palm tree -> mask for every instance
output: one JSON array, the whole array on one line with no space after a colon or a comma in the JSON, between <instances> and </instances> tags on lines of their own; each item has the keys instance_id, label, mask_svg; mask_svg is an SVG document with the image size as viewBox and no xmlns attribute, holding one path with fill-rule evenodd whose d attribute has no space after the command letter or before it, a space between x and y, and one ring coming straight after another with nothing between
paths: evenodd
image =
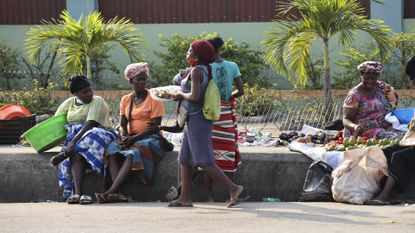
<instances>
[{"instance_id":1,"label":"palm tree","mask_svg":"<svg viewBox=\"0 0 415 233\"><path fill-rule=\"evenodd\" d=\"M86 17L81 16L79 20L74 20L66 10L60 14L60 20L44 21L44 25L31 28L27 33L29 35L26 41L27 56L30 62L35 63L44 45L50 42L56 46L58 56L62 58L59 62L65 75L83 74L84 60L86 64L87 76L91 78L91 54L107 42L116 42L120 45L124 52L128 54L132 62L141 58L140 48L143 41L142 36L128 19L123 18L119 19L116 17L105 22L103 18L99 12L92 12Z\"/></svg>"},{"instance_id":2,"label":"palm tree","mask_svg":"<svg viewBox=\"0 0 415 233\"><path fill-rule=\"evenodd\" d=\"M354 41L357 29L363 31L369 34L375 41L379 49L381 58L384 59L389 55L393 47L390 41L391 35L391 29L380 20L368 19L364 15L364 9L354 0L292 0L287 3L280 3L277 12L279 16L287 16L289 19L276 19L271 29L265 33L265 39L263 42L265 49L265 61L273 66L280 74L285 76L297 87L304 87L307 81L306 65L310 47L313 42L320 38L323 43L323 60L324 94L326 107L332 103L330 80L329 53L329 41L334 35L338 34L339 38L339 44L343 46L347 45ZM297 16L290 13L297 10Z\"/></svg>"}]
</instances>

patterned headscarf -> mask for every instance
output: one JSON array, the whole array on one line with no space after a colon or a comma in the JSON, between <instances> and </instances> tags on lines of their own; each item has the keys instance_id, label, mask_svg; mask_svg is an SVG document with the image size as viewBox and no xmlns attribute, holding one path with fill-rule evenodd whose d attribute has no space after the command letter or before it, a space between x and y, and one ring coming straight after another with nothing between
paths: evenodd
<instances>
[{"instance_id":1,"label":"patterned headscarf","mask_svg":"<svg viewBox=\"0 0 415 233\"><path fill-rule=\"evenodd\" d=\"M196 63L198 65L207 65L213 62L214 60L215 49L214 49L213 45L206 40L195 40L191 45L192 48L194 52L198 54L198 59Z\"/></svg>"},{"instance_id":2,"label":"patterned headscarf","mask_svg":"<svg viewBox=\"0 0 415 233\"><path fill-rule=\"evenodd\" d=\"M383 66L380 62L370 61L366 61L362 63L357 67L361 74L366 73L380 75L382 72Z\"/></svg>"},{"instance_id":3,"label":"patterned headscarf","mask_svg":"<svg viewBox=\"0 0 415 233\"><path fill-rule=\"evenodd\" d=\"M149 74L149 64L145 62L140 62L142 63L133 63L129 65L125 68L124 75L125 78L129 81L136 76L141 73L145 73L147 76L148 78Z\"/></svg>"}]
</instances>

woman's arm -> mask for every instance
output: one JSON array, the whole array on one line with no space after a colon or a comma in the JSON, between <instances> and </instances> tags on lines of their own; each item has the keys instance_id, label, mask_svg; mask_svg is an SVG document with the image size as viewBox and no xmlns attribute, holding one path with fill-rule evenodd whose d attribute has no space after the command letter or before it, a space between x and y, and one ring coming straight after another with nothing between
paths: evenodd
<instances>
[{"instance_id":1,"label":"woman's arm","mask_svg":"<svg viewBox=\"0 0 415 233\"><path fill-rule=\"evenodd\" d=\"M200 68L195 67L197 68L193 68L190 74L191 80L191 92L189 93L178 92L175 96L175 99L179 100L183 99L187 100L191 102L195 102L196 103L200 101L200 94L201 96L200 87L200 82L203 74Z\"/></svg>"},{"instance_id":2,"label":"woman's arm","mask_svg":"<svg viewBox=\"0 0 415 233\"><path fill-rule=\"evenodd\" d=\"M124 147L129 147L133 145L136 141L140 140L149 135L156 133L158 133L158 129L154 128L156 127L151 127L152 124L160 125L161 123L162 117L157 117L152 119L151 118L150 122L146 128L142 131L141 132L134 135L131 135L125 138L124 138L122 142Z\"/></svg>"},{"instance_id":3,"label":"woman's arm","mask_svg":"<svg viewBox=\"0 0 415 233\"><path fill-rule=\"evenodd\" d=\"M86 121L81 129L75 136L68 144L66 149L66 153L70 155L73 155L74 151L74 147L78 140L89 130L100 125L98 122L91 120L87 120L89 121Z\"/></svg>"},{"instance_id":4,"label":"woman's arm","mask_svg":"<svg viewBox=\"0 0 415 233\"><path fill-rule=\"evenodd\" d=\"M358 108L347 108L343 107L343 120L342 118L343 124L344 126L349 129L356 132L358 135L362 133L363 133L364 128L359 125L354 123L353 122L358 113Z\"/></svg>"},{"instance_id":5,"label":"woman's arm","mask_svg":"<svg viewBox=\"0 0 415 233\"><path fill-rule=\"evenodd\" d=\"M123 138L128 136L128 120L125 115L121 115L120 130L121 135Z\"/></svg>"},{"instance_id":6,"label":"woman's arm","mask_svg":"<svg viewBox=\"0 0 415 233\"><path fill-rule=\"evenodd\" d=\"M243 95L244 95L244 90L242 78L239 76L236 78L235 78L234 82L237 89L232 92L231 97L232 98L237 98Z\"/></svg>"}]
</instances>

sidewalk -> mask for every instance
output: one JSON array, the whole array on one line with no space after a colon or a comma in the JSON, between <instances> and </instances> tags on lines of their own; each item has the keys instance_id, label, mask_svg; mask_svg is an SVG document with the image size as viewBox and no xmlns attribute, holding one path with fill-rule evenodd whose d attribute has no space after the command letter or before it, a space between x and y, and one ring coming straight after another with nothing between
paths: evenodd
<instances>
[{"instance_id":1,"label":"sidewalk","mask_svg":"<svg viewBox=\"0 0 415 233\"><path fill-rule=\"evenodd\" d=\"M96 204L87 206L75 205L70 205L63 203L14 203L0 204L0 232L5 233L84 233L98 232L103 233L118 232L127 233L148 232L207 233L227 232L225 233L266 232L295 233L369 233L410 233L415 231L415 205L403 206L363 206L334 203L274 203L252 202L240 204L237 208L225 208L223 203L195 203L195 208L168 208L165 203L150 203Z\"/></svg>"}]
</instances>

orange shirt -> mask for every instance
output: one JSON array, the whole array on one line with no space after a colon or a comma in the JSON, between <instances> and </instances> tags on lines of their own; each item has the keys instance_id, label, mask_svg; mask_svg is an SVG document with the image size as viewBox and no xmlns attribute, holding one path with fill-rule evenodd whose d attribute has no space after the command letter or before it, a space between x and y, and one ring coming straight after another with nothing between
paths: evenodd
<instances>
[{"instance_id":1,"label":"orange shirt","mask_svg":"<svg viewBox=\"0 0 415 233\"><path fill-rule=\"evenodd\" d=\"M129 121L129 125L128 129L130 134L136 134L142 132L146 128L148 123L151 119L164 116L165 114L163 102L155 100L151 97L148 92L146 99L141 103L137 105L133 102L133 108L131 114L131 119L129 119L129 111L131 98L131 94L126 95L122 97L120 104L120 116L124 115L128 120Z\"/></svg>"}]
</instances>

